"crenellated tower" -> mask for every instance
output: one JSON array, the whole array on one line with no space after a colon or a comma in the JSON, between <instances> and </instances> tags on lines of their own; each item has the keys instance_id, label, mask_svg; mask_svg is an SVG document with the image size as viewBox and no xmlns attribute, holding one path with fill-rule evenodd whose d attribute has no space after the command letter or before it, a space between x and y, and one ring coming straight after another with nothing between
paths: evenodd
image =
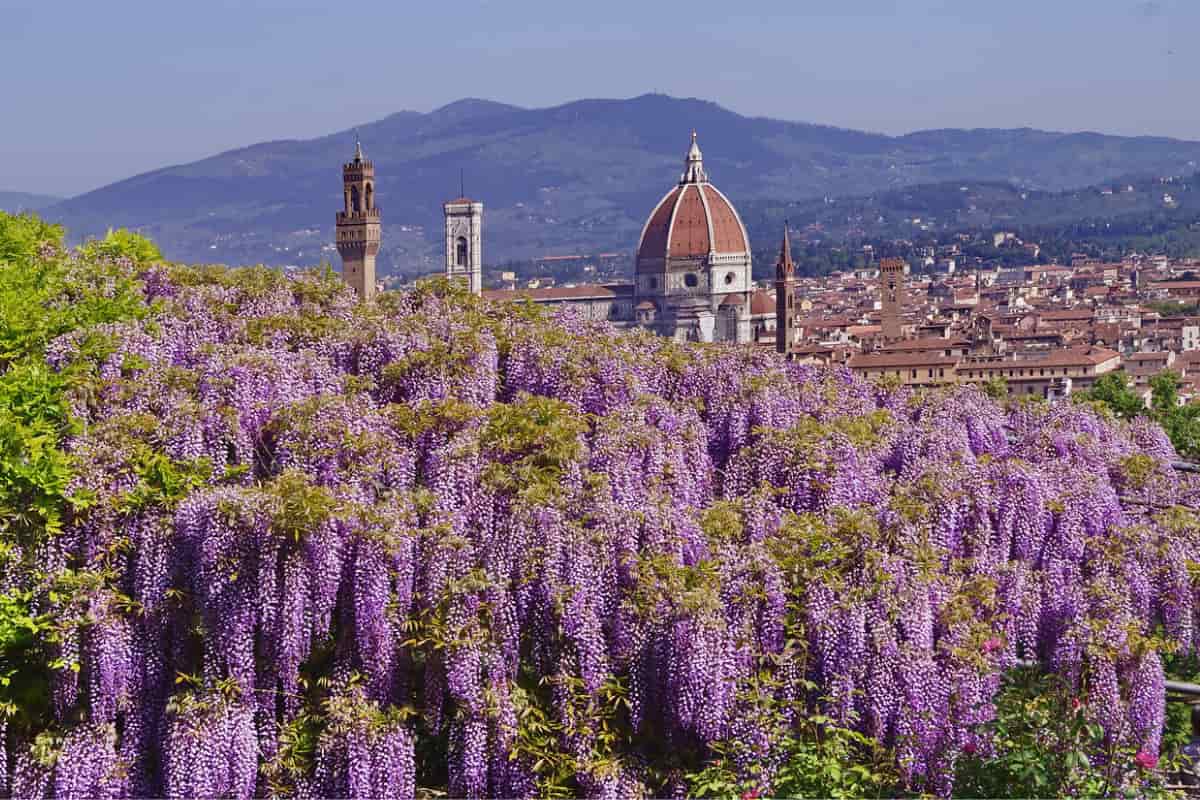
<instances>
[{"instance_id":1,"label":"crenellated tower","mask_svg":"<svg viewBox=\"0 0 1200 800\"><path fill-rule=\"evenodd\" d=\"M373 163L363 157L361 145L357 140L353 161L343 164L344 209L336 215L336 245L343 262L343 280L355 290L361 299L368 300L374 296L376 289L376 258L381 244L381 217L375 202L375 176Z\"/></svg>"},{"instance_id":2,"label":"crenellated tower","mask_svg":"<svg viewBox=\"0 0 1200 800\"><path fill-rule=\"evenodd\" d=\"M776 268L775 286L776 298L776 351L782 354L789 353L794 342L795 287L796 283L794 264L790 252L790 238L787 224L785 223L782 242Z\"/></svg>"},{"instance_id":3,"label":"crenellated tower","mask_svg":"<svg viewBox=\"0 0 1200 800\"><path fill-rule=\"evenodd\" d=\"M879 275L881 291L881 332L884 340L893 341L903 338L902 320L904 293L904 274L905 262L898 258L885 258L880 262Z\"/></svg>"}]
</instances>

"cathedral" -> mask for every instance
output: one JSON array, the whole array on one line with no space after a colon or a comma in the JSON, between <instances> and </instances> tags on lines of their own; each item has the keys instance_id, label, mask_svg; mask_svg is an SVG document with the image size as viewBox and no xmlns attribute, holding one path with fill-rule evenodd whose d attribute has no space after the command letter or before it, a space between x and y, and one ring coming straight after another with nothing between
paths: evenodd
<instances>
[{"instance_id":1,"label":"cathedral","mask_svg":"<svg viewBox=\"0 0 1200 800\"><path fill-rule=\"evenodd\" d=\"M708 179L695 131L680 176L647 217L637 245L634 282L509 291L482 291L482 203L462 196L443 204L445 224L445 275L465 283L472 292L498 301L526 299L542 305L568 305L589 318L606 320L620 327L643 327L681 341L750 343L755 339L754 318L764 315L751 278L751 248L746 229L732 203ZM345 210L337 215L338 248L343 258L345 280L367 299L374 291L374 257L379 241L379 213L373 203L374 170L356 145L355 160L344 166Z\"/></svg>"}]
</instances>

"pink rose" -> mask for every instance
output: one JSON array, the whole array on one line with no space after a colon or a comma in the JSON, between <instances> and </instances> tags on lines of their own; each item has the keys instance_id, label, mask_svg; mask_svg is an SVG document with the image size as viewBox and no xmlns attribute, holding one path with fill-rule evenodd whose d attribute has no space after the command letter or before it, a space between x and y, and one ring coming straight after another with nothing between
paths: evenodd
<instances>
[{"instance_id":1,"label":"pink rose","mask_svg":"<svg viewBox=\"0 0 1200 800\"><path fill-rule=\"evenodd\" d=\"M1001 641L998 637L992 637L984 642L983 647L984 654L989 654L997 650L1001 649L1003 645Z\"/></svg>"},{"instance_id":2,"label":"pink rose","mask_svg":"<svg viewBox=\"0 0 1200 800\"><path fill-rule=\"evenodd\" d=\"M1152 769L1156 767L1158 762L1158 756L1143 750L1139 750L1133 760L1138 767L1144 769Z\"/></svg>"}]
</instances>

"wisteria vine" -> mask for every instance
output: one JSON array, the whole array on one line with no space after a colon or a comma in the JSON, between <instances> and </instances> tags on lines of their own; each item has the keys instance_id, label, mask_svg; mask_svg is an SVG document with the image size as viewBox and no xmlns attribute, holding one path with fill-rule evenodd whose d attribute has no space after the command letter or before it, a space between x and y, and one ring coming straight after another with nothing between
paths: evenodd
<instances>
[{"instance_id":1,"label":"wisteria vine","mask_svg":"<svg viewBox=\"0 0 1200 800\"><path fill-rule=\"evenodd\" d=\"M1156 756L1164 712L1162 653L1197 648L1198 485L1168 468L1174 453L1160 429L1116 422L1085 406L1028 404L1005 409L969 387L917 394L856 379L848 371L790 364L755 349L686 345L522 307L491 305L440 285L389 295L366 307L329 278L173 267L140 275L151 315L66 335L49 346L49 366L91 369L72 397L78 510L65 530L25 554L38 573L4 578L35 593L37 611L56 621L49 729L36 733L4 732L3 789L12 797L412 796L420 786L440 786L455 797L530 796L550 786L602 798L688 791L685 774L720 749L769 793L788 733L817 713L867 735L891 754L901 790L949 795L963 754L988 753L995 697L1004 671L1030 660L1065 677L1110 746Z\"/></svg>"}]
</instances>

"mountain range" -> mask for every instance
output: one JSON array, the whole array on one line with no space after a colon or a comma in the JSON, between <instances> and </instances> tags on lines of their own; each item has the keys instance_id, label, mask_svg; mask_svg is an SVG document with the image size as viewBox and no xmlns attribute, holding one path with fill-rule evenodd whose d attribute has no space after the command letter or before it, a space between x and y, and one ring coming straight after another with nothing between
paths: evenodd
<instances>
[{"instance_id":1,"label":"mountain range","mask_svg":"<svg viewBox=\"0 0 1200 800\"><path fill-rule=\"evenodd\" d=\"M26 211L36 211L50 206L63 200L63 198L49 195L26 193L27 192L0 191L0 211L11 213L18 213Z\"/></svg>"},{"instance_id":2,"label":"mountain range","mask_svg":"<svg viewBox=\"0 0 1200 800\"><path fill-rule=\"evenodd\" d=\"M1170 176L1194 173L1200 160L1200 143L1159 137L1122 137L1091 133L1058 133L1027 129L930 130L895 136L740 115L711 102L652 94L621 100L581 100L549 108L528 109L485 100L463 99L429 113L402 111L356 129L367 155L376 164L378 203L385 219L381 271L415 275L437 269L442 201L464 192L485 203L485 260L488 264L547 255L633 250L646 214L677 179L692 129L698 132L709 176L741 210L751 233L789 204L890 191L919 185L970 180L1003 183L1020 190L1059 192L1131 176ZM168 257L178 260L235 263L308 264L337 257L332 247L334 213L341 204L340 166L353 152L355 131L348 130L315 139L266 142L138 175L42 209L47 217L65 223L75 239L101 234L114 225L135 228L153 236Z\"/></svg>"}]
</instances>

